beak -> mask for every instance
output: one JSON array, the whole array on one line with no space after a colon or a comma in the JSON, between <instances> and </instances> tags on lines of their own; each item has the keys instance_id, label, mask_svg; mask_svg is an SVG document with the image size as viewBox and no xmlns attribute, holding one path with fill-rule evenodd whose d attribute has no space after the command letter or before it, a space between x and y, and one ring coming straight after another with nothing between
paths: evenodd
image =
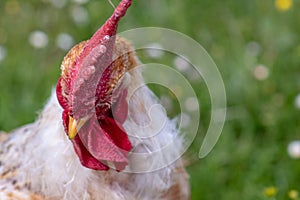
<instances>
[{"instance_id":1,"label":"beak","mask_svg":"<svg viewBox=\"0 0 300 200\"><path fill-rule=\"evenodd\" d=\"M73 118L74 117L69 116L68 134L70 140L74 139L77 134L83 125L88 121L88 117L83 118L78 120L78 121Z\"/></svg>"}]
</instances>

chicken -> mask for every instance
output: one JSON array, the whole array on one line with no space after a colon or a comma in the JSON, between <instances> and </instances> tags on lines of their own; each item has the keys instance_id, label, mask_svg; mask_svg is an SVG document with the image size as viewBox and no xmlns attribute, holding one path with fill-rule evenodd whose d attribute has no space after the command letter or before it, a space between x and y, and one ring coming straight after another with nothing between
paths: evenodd
<instances>
[{"instance_id":1,"label":"chicken","mask_svg":"<svg viewBox=\"0 0 300 200\"><path fill-rule=\"evenodd\" d=\"M144 83L139 67L140 63L129 41L123 38L115 36L119 19L125 15L127 9L131 4L131 0L122 0L111 17L106 22L89 40L80 43L71 49L64 59L61 66L62 71L56 87L46 105L35 122L24 126L13 131L9 134L1 133L0 142L0 200L12 199L37 200L41 199L54 200L63 199L67 200L98 199L117 200L152 199L189 199L189 189L188 176L179 157L183 139L179 136L176 124L173 120L168 119L163 109L155 109L154 119L151 119L148 112L151 106L159 103L156 97ZM157 131L156 126L162 126L159 122L163 118L167 119L160 131L153 136L153 132ZM174 144L166 150L160 150L172 140Z\"/></svg>"}]
</instances>

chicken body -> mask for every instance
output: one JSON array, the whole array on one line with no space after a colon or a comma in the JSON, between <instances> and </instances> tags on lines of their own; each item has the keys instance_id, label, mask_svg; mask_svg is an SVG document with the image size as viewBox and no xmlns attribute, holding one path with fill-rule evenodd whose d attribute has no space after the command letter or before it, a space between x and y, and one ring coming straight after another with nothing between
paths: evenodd
<instances>
[{"instance_id":1,"label":"chicken body","mask_svg":"<svg viewBox=\"0 0 300 200\"><path fill-rule=\"evenodd\" d=\"M188 176L180 160L173 160L180 155L183 139L179 136L175 121L168 118L161 106L155 106L155 113L150 116L150 111L153 105L160 105L157 98L144 83L140 69L135 66L129 66L128 69L134 69L127 72L126 84L128 84L128 93L127 100L129 108L129 114L123 126L131 141L133 148L131 153L147 153L143 160L129 155L128 165L124 171L118 172L113 169L106 171L98 171L89 169L82 166L63 127L61 116L63 111L58 102L54 91L52 91L51 97L35 122L17 129L8 135L1 134L0 153L0 200L13 199L38 200L39 199L56 200L60 199L71 200L93 199L98 200L124 200L189 199L189 189ZM173 140L173 146L167 150L162 151L155 157L148 156L168 145ZM115 55L119 48L123 48L124 43L116 41ZM134 54L134 58L126 55L123 59L135 59L135 65L141 64ZM157 127L162 127L158 132Z\"/></svg>"}]
</instances>

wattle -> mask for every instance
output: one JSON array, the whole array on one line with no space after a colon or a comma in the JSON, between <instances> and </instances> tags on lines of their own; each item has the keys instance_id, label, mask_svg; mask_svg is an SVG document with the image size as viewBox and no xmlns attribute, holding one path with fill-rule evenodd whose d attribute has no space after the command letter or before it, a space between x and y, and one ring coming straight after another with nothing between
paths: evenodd
<instances>
[{"instance_id":1,"label":"wattle","mask_svg":"<svg viewBox=\"0 0 300 200\"><path fill-rule=\"evenodd\" d=\"M113 119L109 117L99 123L97 119L94 118L89 120L88 124L81 128L75 140L72 141L76 152L82 164L83 165L89 168L99 170L107 170L108 168L106 162L114 163L116 170L122 170L126 166L128 161L127 159L128 153L132 147L127 135L122 129L122 126ZM122 163L122 165L119 164ZM122 168L119 167L122 166Z\"/></svg>"},{"instance_id":2,"label":"wattle","mask_svg":"<svg viewBox=\"0 0 300 200\"><path fill-rule=\"evenodd\" d=\"M131 143L127 135L122 126L122 125L126 119L128 110L128 106L126 100L127 92L125 89L120 95L118 99L113 106L114 108L115 118L111 115L112 111L108 112L105 116L100 119L95 115L90 118L86 123L79 131L75 138L72 141L73 146L76 153L77 154L82 165L88 168L96 170L108 170L109 168L106 162L114 163L114 166L117 171L123 170L126 166L128 161L127 157L129 152L132 148ZM68 126L69 116L65 109L63 116L64 126L68 134Z\"/></svg>"}]
</instances>

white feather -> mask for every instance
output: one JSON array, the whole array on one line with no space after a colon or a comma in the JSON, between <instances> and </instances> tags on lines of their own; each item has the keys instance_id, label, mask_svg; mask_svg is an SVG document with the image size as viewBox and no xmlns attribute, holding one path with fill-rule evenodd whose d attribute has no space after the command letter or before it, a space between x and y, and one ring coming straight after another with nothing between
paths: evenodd
<instances>
[{"instance_id":1,"label":"white feather","mask_svg":"<svg viewBox=\"0 0 300 200\"><path fill-rule=\"evenodd\" d=\"M137 70L130 73L134 78L130 79L129 94L129 116L124 125L125 130L129 135L134 148L134 153L146 153L144 159L133 155L130 157L129 164L125 171L152 171L147 173L135 173L117 172L113 170L105 171L96 171L85 168L81 165L70 141L64 131L61 118L62 110L57 101L54 89L48 102L35 123L23 127L13 132L10 136L10 140L0 147L6 150L8 145L12 146L5 155L1 154L0 159L8 162L15 163L17 168L15 178L20 183L30 182L30 187L24 187L24 188L40 194L50 199L78 200L87 199L161 199L161 194L173 186L172 179L173 170L175 166L174 161L178 158L181 149L182 139L178 134L175 122L168 119L164 110L160 105L154 94L145 86L136 91L134 86L143 84L143 80L140 72ZM159 150L169 144L171 141L175 141L167 150L155 154L154 152ZM7 184L6 180L0 180L0 188ZM2 174L6 168L0 167L0 171ZM161 168L162 165L164 168L153 171L153 169ZM10 191L15 188L11 184ZM149 113L152 107L153 114ZM22 195L25 199L26 192ZM1 197L0 191L0 199L6 199ZM10 189L5 188L6 192Z\"/></svg>"}]
</instances>

